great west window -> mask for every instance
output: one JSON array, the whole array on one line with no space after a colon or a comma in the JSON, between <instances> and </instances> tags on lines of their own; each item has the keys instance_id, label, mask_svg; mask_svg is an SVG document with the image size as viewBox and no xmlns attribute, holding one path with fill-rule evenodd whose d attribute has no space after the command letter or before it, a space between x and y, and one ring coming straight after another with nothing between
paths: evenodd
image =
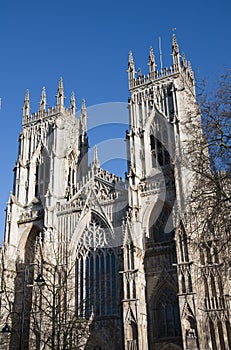
<instances>
[{"instance_id":1,"label":"great west window","mask_svg":"<svg viewBox=\"0 0 231 350\"><path fill-rule=\"evenodd\" d=\"M110 231L102 220L93 215L91 220L87 225L79 241L76 262L76 310L78 315L84 317L88 317L93 310L95 316L109 316L117 314L117 279L118 263L117 258L118 252L118 248L114 247L110 239Z\"/></svg>"}]
</instances>

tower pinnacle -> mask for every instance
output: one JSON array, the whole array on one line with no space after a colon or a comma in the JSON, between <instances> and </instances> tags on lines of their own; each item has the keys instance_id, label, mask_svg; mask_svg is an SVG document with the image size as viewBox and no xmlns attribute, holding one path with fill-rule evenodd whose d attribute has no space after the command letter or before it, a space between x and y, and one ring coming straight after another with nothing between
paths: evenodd
<instances>
[{"instance_id":1,"label":"tower pinnacle","mask_svg":"<svg viewBox=\"0 0 231 350\"><path fill-rule=\"evenodd\" d=\"M149 61L148 63L149 67L149 72L151 73L155 71L156 64L155 61L155 57L153 52L153 48L151 47L150 46Z\"/></svg>"},{"instance_id":2,"label":"tower pinnacle","mask_svg":"<svg viewBox=\"0 0 231 350\"><path fill-rule=\"evenodd\" d=\"M24 100L23 111L23 117L29 117L30 113L30 102L29 95L29 91L27 88Z\"/></svg>"},{"instance_id":3,"label":"tower pinnacle","mask_svg":"<svg viewBox=\"0 0 231 350\"><path fill-rule=\"evenodd\" d=\"M64 107L64 100L65 98L64 93L63 82L62 77L60 77L58 90L57 91L57 106L62 107Z\"/></svg>"},{"instance_id":4,"label":"tower pinnacle","mask_svg":"<svg viewBox=\"0 0 231 350\"><path fill-rule=\"evenodd\" d=\"M173 61L174 71L179 71L180 67L180 61L179 48L177 43L176 36L177 35L173 34L172 41L172 53Z\"/></svg>"},{"instance_id":5,"label":"tower pinnacle","mask_svg":"<svg viewBox=\"0 0 231 350\"><path fill-rule=\"evenodd\" d=\"M99 168L100 167L100 163L98 158L98 154L97 147L95 144L94 149L94 155L92 165L93 166L96 168Z\"/></svg>"},{"instance_id":6,"label":"tower pinnacle","mask_svg":"<svg viewBox=\"0 0 231 350\"><path fill-rule=\"evenodd\" d=\"M129 54L128 71L127 69L129 80L136 78L135 77L135 67L133 58L132 51L130 51Z\"/></svg>"},{"instance_id":7,"label":"tower pinnacle","mask_svg":"<svg viewBox=\"0 0 231 350\"><path fill-rule=\"evenodd\" d=\"M40 105L39 108L39 112L41 112L41 113L46 111L46 94L45 87L43 87L41 95Z\"/></svg>"},{"instance_id":8,"label":"tower pinnacle","mask_svg":"<svg viewBox=\"0 0 231 350\"><path fill-rule=\"evenodd\" d=\"M87 125L86 127L87 121L87 115L86 106L85 99L82 99L81 114L81 122L83 133L87 132L86 131Z\"/></svg>"},{"instance_id":9,"label":"tower pinnacle","mask_svg":"<svg viewBox=\"0 0 231 350\"><path fill-rule=\"evenodd\" d=\"M75 114L76 109L76 105L75 96L74 92L72 92L70 103L70 107L72 115L73 114Z\"/></svg>"}]
</instances>

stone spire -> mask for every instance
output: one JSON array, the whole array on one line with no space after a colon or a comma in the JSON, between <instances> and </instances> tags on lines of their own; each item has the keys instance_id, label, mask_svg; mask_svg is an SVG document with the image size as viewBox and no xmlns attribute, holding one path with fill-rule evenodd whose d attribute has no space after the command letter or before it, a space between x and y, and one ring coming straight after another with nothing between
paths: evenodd
<instances>
[{"instance_id":1,"label":"stone spire","mask_svg":"<svg viewBox=\"0 0 231 350\"><path fill-rule=\"evenodd\" d=\"M29 91L27 88L24 100L23 111L23 118L28 117L29 117L30 113L30 102L29 95Z\"/></svg>"},{"instance_id":2,"label":"stone spire","mask_svg":"<svg viewBox=\"0 0 231 350\"><path fill-rule=\"evenodd\" d=\"M194 74L192 68L191 63L192 62L188 61L188 68L190 75L191 78L194 84Z\"/></svg>"},{"instance_id":3,"label":"stone spire","mask_svg":"<svg viewBox=\"0 0 231 350\"><path fill-rule=\"evenodd\" d=\"M92 166L96 168L96 169L100 167L100 163L98 157L98 152L96 144L94 147L94 154L93 159Z\"/></svg>"},{"instance_id":4,"label":"stone spire","mask_svg":"<svg viewBox=\"0 0 231 350\"><path fill-rule=\"evenodd\" d=\"M70 109L72 114L75 115L76 109L76 104L75 95L73 91L72 93L70 103Z\"/></svg>"},{"instance_id":5,"label":"stone spire","mask_svg":"<svg viewBox=\"0 0 231 350\"><path fill-rule=\"evenodd\" d=\"M64 93L63 82L62 77L60 77L58 90L57 91L57 96L56 94L57 100L57 106L62 108L63 106L64 108L64 100L65 98Z\"/></svg>"},{"instance_id":6,"label":"stone spire","mask_svg":"<svg viewBox=\"0 0 231 350\"><path fill-rule=\"evenodd\" d=\"M156 64L155 61L155 57L153 52L153 48L151 47L150 46L149 61L148 63L149 67L149 72L151 73L155 71Z\"/></svg>"},{"instance_id":7,"label":"stone spire","mask_svg":"<svg viewBox=\"0 0 231 350\"><path fill-rule=\"evenodd\" d=\"M186 62L185 54L183 53L181 54L182 60L182 68L186 69L187 65L187 60Z\"/></svg>"},{"instance_id":8,"label":"stone spire","mask_svg":"<svg viewBox=\"0 0 231 350\"><path fill-rule=\"evenodd\" d=\"M177 43L176 36L177 35L173 34L172 41L172 51L173 63L174 71L179 71L180 67L180 59L179 48Z\"/></svg>"},{"instance_id":9,"label":"stone spire","mask_svg":"<svg viewBox=\"0 0 231 350\"><path fill-rule=\"evenodd\" d=\"M39 111L40 113L45 112L46 112L46 94L45 87L43 87L41 95L40 105L39 107Z\"/></svg>"},{"instance_id":10,"label":"stone spire","mask_svg":"<svg viewBox=\"0 0 231 350\"><path fill-rule=\"evenodd\" d=\"M135 77L135 67L133 58L132 51L130 51L129 54L128 71L127 69L129 80L136 78Z\"/></svg>"},{"instance_id":11,"label":"stone spire","mask_svg":"<svg viewBox=\"0 0 231 350\"><path fill-rule=\"evenodd\" d=\"M87 113L85 99L82 99L81 114L81 123L83 132L86 132L87 124Z\"/></svg>"}]
</instances>

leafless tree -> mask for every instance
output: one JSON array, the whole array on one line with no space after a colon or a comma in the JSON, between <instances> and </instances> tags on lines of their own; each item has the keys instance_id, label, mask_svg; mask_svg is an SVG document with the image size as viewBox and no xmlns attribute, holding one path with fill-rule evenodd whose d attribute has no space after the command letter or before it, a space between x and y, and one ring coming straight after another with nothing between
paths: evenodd
<instances>
[{"instance_id":1,"label":"leafless tree","mask_svg":"<svg viewBox=\"0 0 231 350\"><path fill-rule=\"evenodd\" d=\"M1 334L1 344L7 349L26 349L41 350L45 349L60 350L83 349L88 339L91 324L93 321L93 313L87 318L80 318L78 309L82 305L76 305L75 300L75 260L72 264L70 257L63 259L63 251L64 247L53 242L42 242L37 235L37 241L32 239L27 245L25 262L21 263L17 262L16 275L10 283L3 274L2 285L4 287L3 294L3 300L1 312L5 320L4 327L7 326Z\"/></svg>"},{"instance_id":2,"label":"leafless tree","mask_svg":"<svg viewBox=\"0 0 231 350\"><path fill-rule=\"evenodd\" d=\"M231 186L231 136L230 132L231 128L231 70L229 69L220 75L216 86L209 90L207 85L203 81L198 88L198 99L199 103L195 106L196 116L188 115L187 122L185 126L191 138L186 142L186 153L184 159L185 165L191 170L194 175L193 189L190 196L188 210L186 215L189 222L193 240L197 244L210 244L216 241L217 252L222 251L229 261L231 242L230 232L231 222L230 214Z\"/></svg>"}]
</instances>

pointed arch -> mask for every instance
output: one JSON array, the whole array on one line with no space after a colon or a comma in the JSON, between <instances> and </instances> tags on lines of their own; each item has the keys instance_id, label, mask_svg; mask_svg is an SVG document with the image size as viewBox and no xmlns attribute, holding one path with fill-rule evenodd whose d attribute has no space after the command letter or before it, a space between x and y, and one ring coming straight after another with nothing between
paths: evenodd
<instances>
[{"instance_id":1,"label":"pointed arch","mask_svg":"<svg viewBox=\"0 0 231 350\"><path fill-rule=\"evenodd\" d=\"M148 130L150 144L150 148L152 163L152 167L155 168L159 166L165 166L170 164L174 154L174 142L173 132L174 132L172 124L168 121L164 115L157 110L156 105L154 109L150 115L145 126L145 129Z\"/></svg>"},{"instance_id":2,"label":"pointed arch","mask_svg":"<svg viewBox=\"0 0 231 350\"><path fill-rule=\"evenodd\" d=\"M101 216L96 214L93 210L88 217L88 221L86 222L78 241L76 241L76 266L75 270L76 310L78 315L84 317L89 317L92 311L93 311L96 316L103 316L116 315L118 311L117 308L117 297L118 269L117 252L118 248L114 247L111 232L109 226Z\"/></svg>"},{"instance_id":3,"label":"pointed arch","mask_svg":"<svg viewBox=\"0 0 231 350\"><path fill-rule=\"evenodd\" d=\"M149 236L154 245L155 244L172 241L171 240L174 238L175 232L171 215L172 208L167 202L163 203L164 202L159 202L154 206L149 218Z\"/></svg>"},{"instance_id":4,"label":"pointed arch","mask_svg":"<svg viewBox=\"0 0 231 350\"><path fill-rule=\"evenodd\" d=\"M34 195L36 197L43 197L46 195L50 181L50 156L48 150L44 144L40 141L40 142L36 150L33 155L32 159L33 163L32 169L34 170L34 184L35 182Z\"/></svg>"},{"instance_id":5,"label":"pointed arch","mask_svg":"<svg viewBox=\"0 0 231 350\"><path fill-rule=\"evenodd\" d=\"M66 156L67 177L66 180L66 196L67 200L69 200L76 194L77 190L76 186L77 180L77 155L74 149L70 148L70 149Z\"/></svg>"},{"instance_id":6,"label":"pointed arch","mask_svg":"<svg viewBox=\"0 0 231 350\"><path fill-rule=\"evenodd\" d=\"M31 242L35 242L37 236L38 237L40 235L38 234L43 232L43 228L42 224L36 223L32 223L30 224L29 224L25 231L22 234L19 242L17 251L18 255L18 260L23 262L24 260L25 262L26 258L25 254L28 254L29 245L33 243Z\"/></svg>"},{"instance_id":7,"label":"pointed arch","mask_svg":"<svg viewBox=\"0 0 231 350\"><path fill-rule=\"evenodd\" d=\"M131 320L129 320L127 327L127 349L136 350L138 349L138 330L137 323L135 321Z\"/></svg>"},{"instance_id":8,"label":"pointed arch","mask_svg":"<svg viewBox=\"0 0 231 350\"><path fill-rule=\"evenodd\" d=\"M33 303L32 303L34 294L33 293L33 288L26 288L33 285L35 276L41 272L42 264L42 247L41 247L43 239L41 227L35 224L30 224L27 228L22 235L21 239L18 246L18 254L16 262L16 273L14 281L14 301L13 310L21 310L21 315L23 315L23 343L27 349L27 343L29 338L30 330L30 320L32 308Z\"/></svg>"},{"instance_id":9,"label":"pointed arch","mask_svg":"<svg viewBox=\"0 0 231 350\"><path fill-rule=\"evenodd\" d=\"M72 236L70 244L70 255L76 257L76 248L81 238L86 227L90 222L93 216L100 219L106 232L107 232L107 236L109 237L112 242L116 239L111 223L108 222L106 218L102 213L95 209L92 208L88 210L83 210L83 215L81 216ZM88 203L86 203L85 208L87 204Z\"/></svg>"}]
</instances>

